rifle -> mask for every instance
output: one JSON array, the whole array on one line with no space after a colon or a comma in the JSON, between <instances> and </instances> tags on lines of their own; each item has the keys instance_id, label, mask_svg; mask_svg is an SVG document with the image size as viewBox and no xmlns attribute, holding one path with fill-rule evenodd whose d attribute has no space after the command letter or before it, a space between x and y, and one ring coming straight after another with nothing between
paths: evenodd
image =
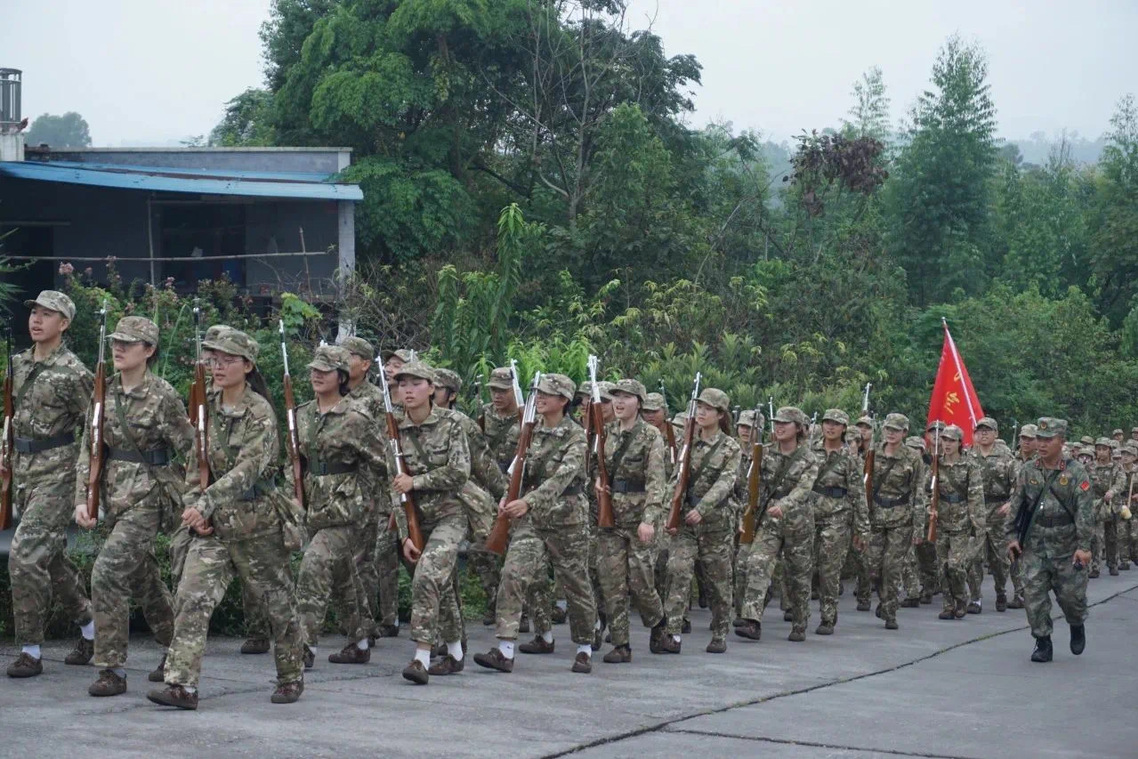
<instances>
[{"instance_id":1,"label":"rifle","mask_svg":"<svg viewBox=\"0 0 1138 759\"><path fill-rule=\"evenodd\" d=\"M750 468L748 472L748 501L743 517L740 544L753 544L757 523L757 511L761 487L763 446L761 442L762 430L760 426L754 425L751 432L752 459ZM757 419L761 412L761 406L756 404L755 414Z\"/></svg>"},{"instance_id":2,"label":"rifle","mask_svg":"<svg viewBox=\"0 0 1138 759\"><path fill-rule=\"evenodd\" d=\"M939 425L934 430L934 450L932 462L931 491L928 510L929 516L929 525L926 540L930 543L936 543L939 509Z\"/></svg>"},{"instance_id":3,"label":"rifle","mask_svg":"<svg viewBox=\"0 0 1138 759\"><path fill-rule=\"evenodd\" d=\"M592 399L589 410L593 431L593 451L596 456L598 475L602 487L597 489L598 511L598 527L611 528L615 526L615 519L613 511L609 477L605 456L606 435L603 414L603 408L597 378L598 358L591 354L588 358L588 369L591 381Z\"/></svg>"},{"instance_id":4,"label":"rifle","mask_svg":"<svg viewBox=\"0 0 1138 759\"><path fill-rule=\"evenodd\" d=\"M282 318L279 322L279 332L283 363L283 374L284 396L288 434L288 451L294 479L294 495L303 510L305 504L303 474L303 469L300 451L295 398L290 374L285 329Z\"/></svg>"},{"instance_id":5,"label":"rifle","mask_svg":"<svg viewBox=\"0 0 1138 759\"><path fill-rule=\"evenodd\" d=\"M1019 426L1017 421L1019 420L1013 419L1012 435L1011 444L1011 448L1014 454L1018 449L1018 436L1017 434Z\"/></svg>"},{"instance_id":6,"label":"rifle","mask_svg":"<svg viewBox=\"0 0 1138 759\"><path fill-rule=\"evenodd\" d=\"M396 474L407 474L403 449L393 405L390 394L390 389L386 373L380 372L381 385L384 400L386 427L387 435L395 463ZM406 518L409 538L416 549L421 552L425 544L419 523L418 514L413 497L410 493L402 493L400 499Z\"/></svg>"},{"instance_id":7,"label":"rifle","mask_svg":"<svg viewBox=\"0 0 1138 759\"><path fill-rule=\"evenodd\" d=\"M542 373L536 371L531 386L530 395L523 407L518 441L514 458L507 472L510 476L505 502L507 504L519 498L523 484L525 465L536 422L536 410L537 386ZM504 555L507 547L510 528L510 517L500 511L485 545L486 550L498 555Z\"/></svg>"},{"instance_id":8,"label":"rifle","mask_svg":"<svg viewBox=\"0 0 1138 759\"><path fill-rule=\"evenodd\" d=\"M685 424L683 445L678 455L676 481L670 505L669 514L665 525L667 530L671 531L678 530L682 522L681 510L686 497L690 478L691 460L691 450L693 445L696 424L695 420L697 404L702 376L698 371L694 381L692 394L687 409L687 418Z\"/></svg>"},{"instance_id":9,"label":"rifle","mask_svg":"<svg viewBox=\"0 0 1138 759\"><path fill-rule=\"evenodd\" d=\"M524 410L525 402L521 388L520 383L518 368L516 360L511 359L510 363L512 383L512 389L515 397L516 411L520 423L524 422ZM535 391L531 389L531 395Z\"/></svg>"},{"instance_id":10,"label":"rifle","mask_svg":"<svg viewBox=\"0 0 1138 759\"><path fill-rule=\"evenodd\" d=\"M12 503L13 499L12 488L14 462L12 452L14 448L14 397L13 393L14 375L13 346L11 317L7 318L6 341L7 368L3 385L3 432L0 438L0 468L4 473L0 482L0 530L8 529L11 525L13 510Z\"/></svg>"},{"instance_id":11,"label":"rifle","mask_svg":"<svg viewBox=\"0 0 1138 759\"><path fill-rule=\"evenodd\" d=\"M867 507L872 506L873 500L873 478L875 466L875 451L873 445L873 430L871 426L871 432L870 441L866 451L865 460L863 470L863 485L865 490L867 502ZM869 396L871 384L867 382L864 392L862 409L863 415L868 415L869 409Z\"/></svg>"},{"instance_id":12,"label":"rifle","mask_svg":"<svg viewBox=\"0 0 1138 759\"><path fill-rule=\"evenodd\" d=\"M665 413L664 426L664 432L670 456L670 463L674 466L676 462L677 450L677 446L674 429L668 416L668 410L667 399L664 382L661 378L660 385L661 396L664 398L664 409Z\"/></svg>"},{"instance_id":13,"label":"rifle","mask_svg":"<svg viewBox=\"0 0 1138 759\"><path fill-rule=\"evenodd\" d=\"M773 400L773 396L769 396L768 401L768 408L769 414L768 419L770 424L770 428L773 441L774 427L774 419Z\"/></svg>"},{"instance_id":14,"label":"rifle","mask_svg":"<svg viewBox=\"0 0 1138 759\"><path fill-rule=\"evenodd\" d=\"M189 394L189 420L195 427L195 446L199 472L200 488L203 493L209 485L210 473L208 457L208 423L207 387L204 363L202 358L201 315L197 299L194 299L193 311L196 357L194 375Z\"/></svg>"},{"instance_id":15,"label":"rifle","mask_svg":"<svg viewBox=\"0 0 1138 759\"><path fill-rule=\"evenodd\" d=\"M106 393L105 349L106 343L106 325L108 310L107 302L105 299L99 313L101 320L98 358L95 374L90 439L90 462L87 489L87 515L90 520L97 520L100 502L100 484L104 461L104 451L103 428Z\"/></svg>"},{"instance_id":16,"label":"rifle","mask_svg":"<svg viewBox=\"0 0 1138 759\"><path fill-rule=\"evenodd\" d=\"M815 438L815 433L817 426L817 412L813 412L815 413L812 415L809 439L808 443L812 448Z\"/></svg>"}]
</instances>

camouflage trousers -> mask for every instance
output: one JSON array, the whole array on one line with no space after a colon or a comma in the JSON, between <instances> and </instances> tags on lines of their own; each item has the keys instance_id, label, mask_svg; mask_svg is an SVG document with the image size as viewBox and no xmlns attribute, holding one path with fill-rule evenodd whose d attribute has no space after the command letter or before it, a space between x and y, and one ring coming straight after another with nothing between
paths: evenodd
<instances>
[{"instance_id":1,"label":"camouflage trousers","mask_svg":"<svg viewBox=\"0 0 1138 759\"><path fill-rule=\"evenodd\" d=\"M1006 596L1006 586L1010 575L1011 563L1006 547L1002 520L990 520L984 535L976 538L976 556L969 569L969 583L971 600L980 601L985 562L993 577L997 597Z\"/></svg>"},{"instance_id":2,"label":"camouflage trousers","mask_svg":"<svg viewBox=\"0 0 1138 759\"><path fill-rule=\"evenodd\" d=\"M1120 551L1120 561L1128 561L1134 563L1138 563L1138 518L1133 518L1129 520L1124 520L1120 525L1119 533Z\"/></svg>"},{"instance_id":3,"label":"camouflage trousers","mask_svg":"<svg viewBox=\"0 0 1138 759\"><path fill-rule=\"evenodd\" d=\"M873 590L870 575L868 560L868 544L865 550L859 552L853 548L851 534L851 546L848 547L846 564L843 575L848 576L852 575L855 579L855 598L860 603L869 603L871 599Z\"/></svg>"},{"instance_id":4,"label":"camouflage trousers","mask_svg":"<svg viewBox=\"0 0 1138 759\"><path fill-rule=\"evenodd\" d=\"M11 587L16 643L20 645L38 645L44 641L44 630L53 597L59 602L68 618L81 626L92 620L92 607L77 569L67 555L66 529L74 512L73 494L74 478L64 476L17 484L15 500L22 517L11 543L8 565Z\"/></svg>"},{"instance_id":5,"label":"camouflage trousers","mask_svg":"<svg viewBox=\"0 0 1138 759\"><path fill-rule=\"evenodd\" d=\"M343 599L347 608L345 627L350 643L354 644L367 636L370 631L365 624L360 604L363 594L355 563L355 550L358 544L358 527L353 524L322 528L311 535L299 568L296 586L296 605L303 632L304 644L316 649L332 592L334 578L337 572L346 577L347 592Z\"/></svg>"},{"instance_id":6,"label":"camouflage trousers","mask_svg":"<svg viewBox=\"0 0 1138 759\"><path fill-rule=\"evenodd\" d=\"M462 600L461 587L458 569L456 561L456 568L452 574L449 592L443 594L440 600L436 639L445 642L461 641L466 639L464 610L464 604Z\"/></svg>"},{"instance_id":7,"label":"camouflage trousers","mask_svg":"<svg viewBox=\"0 0 1138 759\"><path fill-rule=\"evenodd\" d=\"M810 616L810 599L815 533L815 525L812 512L807 509L793 520L785 516L776 520L768 514L758 529L746 565L742 570L746 576L741 616L745 619L761 622L768 588L771 586L776 564L781 559L783 570L782 600L793 616L794 628L805 628Z\"/></svg>"},{"instance_id":8,"label":"camouflage trousers","mask_svg":"<svg viewBox=\"0 0 1138 759\"><path fill-rule=\"evenodd\" d=\"M533 630L536 635L541 635L548 631L552 630L551 608L554 602L555 590L555 582L552 572L552 567L547 557L538 575L527 589L525 598L524 613L528 615L533 623Z\"/></svg>"},{"instance_id":9,"label":"camouflage trousers","mask_svg":"<svg viewBox=\"0 0 1138 759\"><path fill-rule=\"evenodd\" d=\"M476 574L486 598L488 616L494 616L497 589L500 581L501 561L499 557L483 548L481 542L477 545L472 545L467 554L467 570Z\"/></svg>"},{"instance_id":10,"label":"camouflage trousers","mask_svg":"<svg viewBox=\"0 0 1138 759\"><path fill-rule=\"evenodd\" d=\"M639 522L634 525L600 530L598 541L598 568L602 594L613 646L628 645L630 629L630 601L639 613L645 627L655 627L663 618L663 605L654 585L654 543L641 543L637 533Z\"/></svg>"},{"instance_id":11,"label":"camouflage trousers","mask_svg":"<svg viewBox=\"0 0 1138 759\"><path fill-rule=\"evenodd\" d=\"M936 545L924 540L913 549L921 593L932 595L941 590L941 563L937 553Z\"/></svg>"},{"instance_id":12,"label":"camouflage trousers","mask_svg":"<svg viewBox=\"0 0 1138 759\"><path fill-rule=\"evenodd\" d=\"M445 518L434 524L422 524L425 543L421 556L414 566L411 581L411 611L410 636L413 641L434 646L440 631L440 608L445 604L457 604L455 578L460 543L467 538L469 528L466 516L461 513ZM452 608L449 634L453 634L454 614L458 619L461 627L461 609Z\"/></svg>"},{"instance_id":13,"label":"camouflage trousers","mask_svg":"<svg viewBox=\"0 0 1138 759\"><path fill-rule=\"evenodd\" d=\"M582 524L550 528L538 527L527 515L515 523L502 571L496 602L497 621L496 637L507 640L516 640L525 599L531 585L548 578L547 562L551 565L565 593L573 643L581 644L592 642L597 616L596 604L588 571L589 537L587 526Z\"/></svg>"},{"instance_id":14,"label":"camouflage trousers","mask_svg":"<svg viewBox=\"0 0 1138 759\"><path fill-rule=\"evenodd\" d=\"M742 613L746 586L747 576L745 571L753 545L740 542L734 554L733 573L734 580L733 591L733 601L735 617L742 618Z\"/></svg>"},{"instance_id":15,"label":"camouflage trousers","mask_svg":"<svg viewBox=\"0 0 1138 759\"><path fill-rule=\"evenodd\" d=\"M381 625L392 626L398 624L398 584L400 561L400 551L397 531L389 528L389 514L379 514L378 530L373 562L375 568L378 594L376 613Z\"/></svg>"},{"instance_id":16,"label":"camouflage trousers","mask_svg":"<svg viewBox=\"0 0 1138 759\"><path fill-rule=\"evenodd\" d=\"M248 540L223 540L216 536L193 537L188 548L175 602L174 636L169 651L165 671L165 683L196 687L199 681L210 618L234 578L238 578L256 594L269 619L278 679L281 684L301 681L303 672L302 651L303 636L294 605L292 579L288 569L290 554L279 532Z\"/></svg>"},{"instance_id":17,"label":"camouflage trousers","mask_svg":"<svg viewBox=\"0 0 1138 759\"><path fill-rule=\"evenodd\" d=\"M868 550L867 562L869 566L871 581L877 588L883 617L886 621L895 619L898 606L898 591L907 555L912 549L913 530L910 523L903 523L897 526L872 527Z\"/></svg>"},{"instance_id":18,"label":"camouflage trousers","mask_svg":"<svg viewBox=\"0 0 1138 759\"><path fill-rule=\"evenodd\" d=\"M251 639L269 639L270 635L268 620L264 610L260 608L257 596L248 586L241 583L243 616L246 636ZM174 595L176 595L182 574L187 553L194 539L188 528L180 525L172 534L169 545L169 553Z\"/></svg>"},{"instance_id":19,"label":"camouflage trousers","mask_svg":"<svg viewBox=\"0 0 1138 759\"><path fill-rule=\"evenodd\" d=\"M818 580L818 588L820 615L823 623L834 625L837 619L839 589L841 581L841 573L846 561L847 552L852 546L853 512L848 510L816 520L813 553Z\"/></svg>"},{"instance_id":20,"label":"camouflage trousers","mask_svg":"<svg viewBox=\"0 0 1138 759\"><path fill-rule=\"evenodd\" d=\"M704 572L712 615L712 634L714 638L725 638L729 629L733 604L732 558L735 530L733 521L726 525L710 527L702 524L694 526L682 525L675 535L671 536L666 571L666 591L663 600L667 621L666 632L675 636L681 633L684 617L690 603L691 584L697 563L701 565Z\"/></svg>"},{"instance_id":21,"label":"camouflage trousers","mask_svg":"<svg viewBox=\"0 0 1138 759\"><path fill-rule=\"evenodd\" d=\"M914 546L907 553L902 574L902 586L906 599L919 596L921 586L917 555Z\"/></svg>"},{"instance_id":22,"label":"camouflage trousers","mask_svg":"<svg viewBox=\"0 0 1138 759\"><path fill-rule=\"evenodd\" d=\"M375 614L378 592L378 576L373 558L378 538L379 525L377 515L371 514L355 530L352 556L357 582L354 583L346 565L337 563L333 568L333 582L332 595L336 602L340 620L349 620L353 608L358 608L361 623L367 635L376 635ZM353 598L353 592L358 592L358 597Z\"/></svg>"},{"instance_id":23,"label":"camouflage trousers","mask_svg":"<svg viewBox=\"0 0 1138 759\"><path fill-rule=\"evenodd\" d=\"M1069 551L1048 551L1046 555L1029 549L1020 557L1024 567L1024 592L1025 607L1032 634L1036 638L1049 636L1053 629L1051 617L1052 606L1050 593L1054 592L1055 597L1069 625L1081 625L1087 617L1086 591L1088 578L1088 569L1075 569L1072 559L1074 548Z\"/></svg>"},{"instance_id":24,"label":"camouflage trousers","mask_svg":"<svg viewBox=\"0 0 1138 759\"><path fill-rule=\"evenodd\" d=\"M1117 568L1119 561L1120 546L1119 535L1122 530L1121 525L1125 524L1116 513L1108 517L1102 524L1102 539L1103 557L1108 568Z\"/></svg>"},{"instance_id":25,"label":"camouflage trousers","mask_svg":"<svg viewBox=\"0 0 1138 759\"><path fill-rule=\"evenodd\" d=\"M172 640L174 624L173 598L162 579L153 547L159 528L163 505L150 499L132 507L114 518L109 534L94 563L91 579L92 602L94 610L95 634L94 664L101 669L123 667L126 661L129 636L130 599L132 595L137 599L146 621L159 645L166 648Z\"/></svg>"},{"instance_id":26,"label":"camouflage trousers","mask_svg":"<svg viewBox=\"0 0 1138 759\"><path fill-rule=\"evenodd\" d=\"M938 558L942 566L942 577L943 609L948 610L959 604L967 604L969 600L967 581L967 573L974 560L974 540L967 530L959 532L950 532L941 530L935 544Z\"/></svg>"}]
</instances>

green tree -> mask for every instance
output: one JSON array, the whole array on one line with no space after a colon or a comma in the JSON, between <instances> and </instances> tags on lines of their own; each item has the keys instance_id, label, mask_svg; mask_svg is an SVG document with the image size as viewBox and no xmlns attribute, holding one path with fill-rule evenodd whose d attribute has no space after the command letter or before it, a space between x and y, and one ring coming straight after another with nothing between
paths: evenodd
<instances>
[{"instance_id":1,"label":"green tree","mask_svg":"<svg viewBox=\"0 0 1138 759\"><path fill-rule=\"evenodd\" d=\"M268 146L274 144L275 136L272 124L273 108L273 101L271 93L263 89L249 88L226 103L226 109L222 121L210 132L209 145L223 147L250 146Z\"/></svg>"},{"instance_id":2,"label":"green tree","mask_svg":"<svg viewBox=\"0 0 1138 759\"><path fill-rule=\"evenodd\" d=\"M889 194L890 249L907 271L911 296L919 306L948 300L957 287L965 293L981 293L996 266L989 258L988 220L991 178L996 164L996 150L994 141L995 111L987 81L987 63L983 51L953 35L941 50L932 71L932 88L921 95L910 116L912 123L897 161Z\"/></svg>"},{"instance_id":3,"label":"green tree","mask_svg":"<svg viewBox=\"0 0 1138 759\"><path fill-rule=\"evenodd\" d=\"M891 136L890 100L885 86L881 69L874 65L854 84L852 94L854 102L848 113L850 119L843 119L843 132L855 137L870 137L885 143Z\"/></svg>"},{"instance_id":4,"label":"green tree","mask_svg":"<svg viewBox=\"0 0 1138 759\"><path fill-rule=\"evenodd\" d=\"M1111 127L1100 163L1095 206L1089 222L1094 240L1093 265L1100 309L1117 324L1127 312L1138 290L1135 283L1138 278L1138 106L1132 93L1121 100L1111 120Z\"/></svg>"},{"instance_id":5,"label":"green tree","mask_svg":"<svg viewBox=\"0 0 1138 759\"><path fill-rule=\"evenodd\" d=\"M47 144L54 148L89 147L92 143L87 121L78 112L67 112L62 115L42 114L33 121L26 134L27 145Z\"/></svg>"}]
</instances>

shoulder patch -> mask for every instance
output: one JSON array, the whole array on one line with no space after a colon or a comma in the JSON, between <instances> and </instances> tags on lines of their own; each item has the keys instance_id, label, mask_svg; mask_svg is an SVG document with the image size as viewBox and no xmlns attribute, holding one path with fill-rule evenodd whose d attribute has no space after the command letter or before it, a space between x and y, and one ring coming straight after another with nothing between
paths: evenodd
<instances>
[{"instance_id":1,"label":"shoulder patch","mask_svg":"<svg viewBox=\"0 0 1138 759\"><path fill-rule=\"evenodd\" d=\"M1089 490L1091 486L1089 480L1084 479L1080 485L1080 489L1084 491Z\"/></svg>"}]
</instances>

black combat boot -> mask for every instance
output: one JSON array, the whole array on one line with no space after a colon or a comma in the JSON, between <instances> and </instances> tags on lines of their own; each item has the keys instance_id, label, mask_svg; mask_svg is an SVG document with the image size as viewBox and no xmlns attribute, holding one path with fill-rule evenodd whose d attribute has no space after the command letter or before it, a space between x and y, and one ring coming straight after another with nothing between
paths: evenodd
<instances>
[{"instance_id":1,"label":"black combat boot","mask_svg":"<svg viewBox=\"0 0 1138 759\"><path fill-rule=\"evenodd\" d=\"M1031 657L1031 662L1044 663L1052 661L1053 655L1053 649L1050 636L1045 636L1036 639L1036 645Z\"/></svg>"}]
</instances>

